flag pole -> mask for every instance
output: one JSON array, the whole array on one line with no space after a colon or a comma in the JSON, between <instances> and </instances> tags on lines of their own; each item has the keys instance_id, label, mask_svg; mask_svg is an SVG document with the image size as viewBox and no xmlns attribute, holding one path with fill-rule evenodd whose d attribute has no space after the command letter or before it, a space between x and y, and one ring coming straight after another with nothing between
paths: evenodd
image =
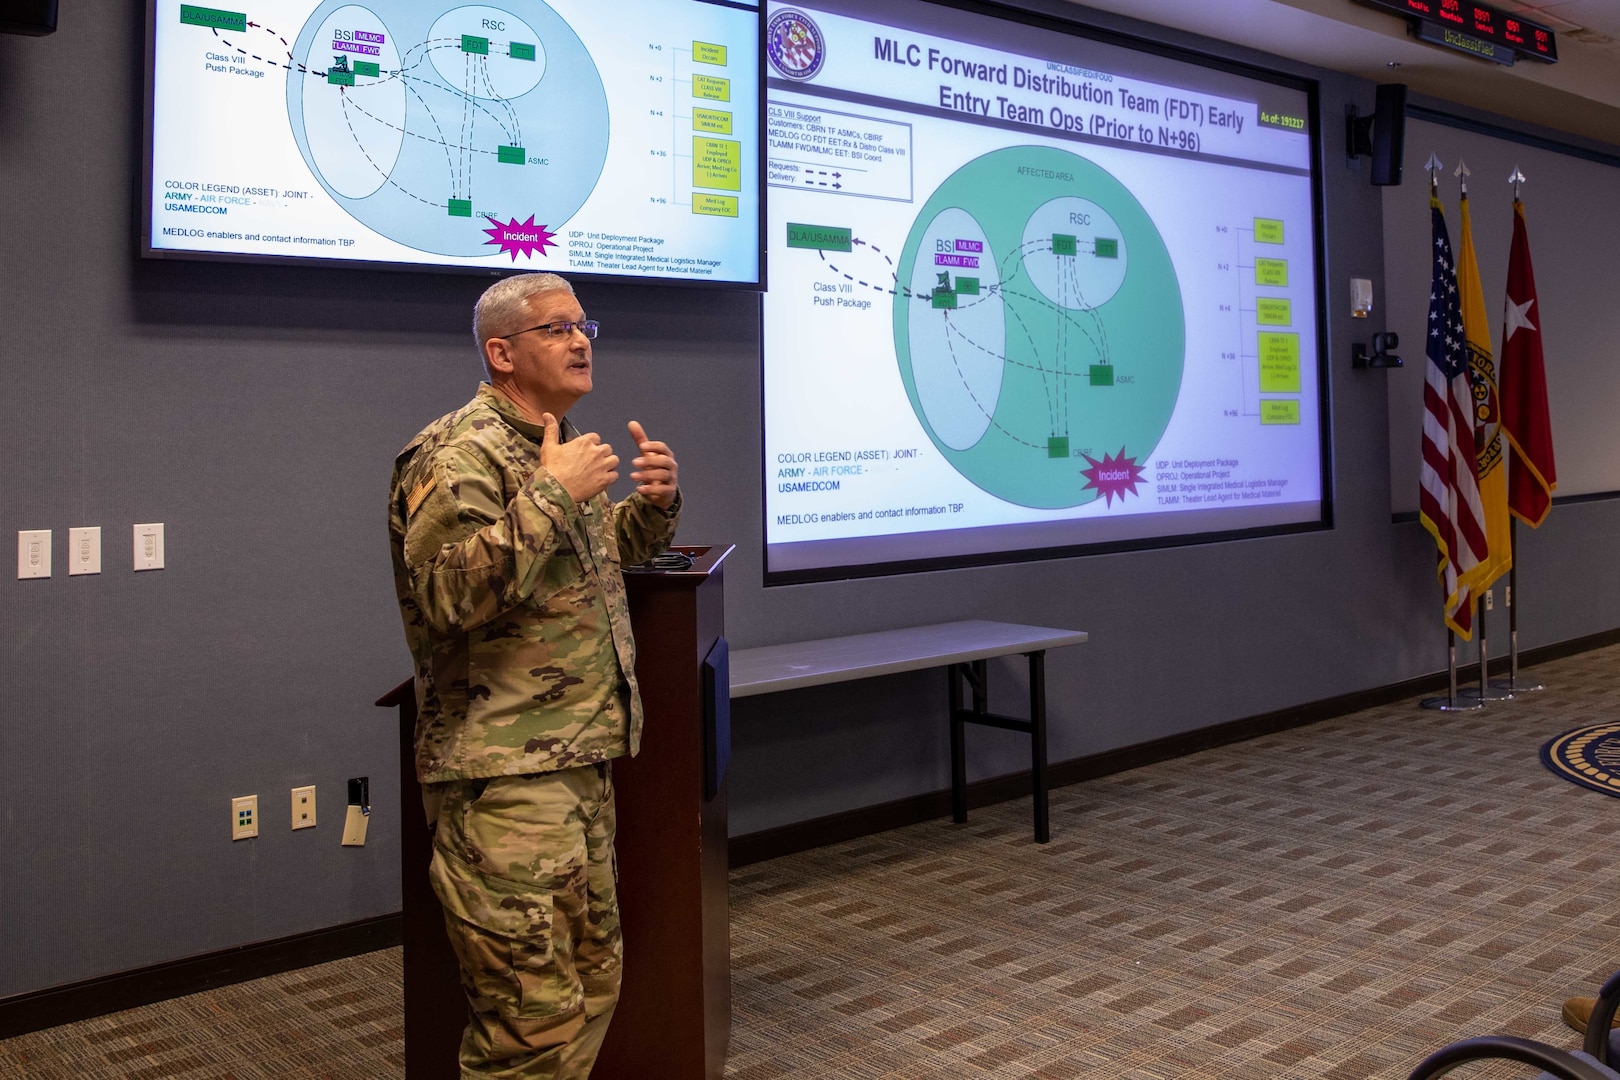
<instances>
[{"instance_id":1,"label":"flag pole","mask_svg":"<svg viewBox=\"0 0 1620 1080\"><path fill-rule=\"evenodd\" d=\"M1511 700L1514 696L1512 679L1491 681L1488 674L1489 666L1489 656L1487 626L1487 612L1495 589L1488 589L1483 595L1476 611L1478 639L1478 658L1479 664L1478 685L1462 690L1463 696L1483 704L1491 702ZM1509 593L1510 625L1513 619L1511 601L1513 567L1509 566ZM1509 528L1511 533L1514 523L1510 519Z\"/></svg>"},{"instance_id":2,"label":"flag pole","mask_svg":"<svg viewBox=\"0 0 1620 1080\"><path fill-rule=\"evenodd\" d=\"M1517 544L1517 530L1518 520L1516 515L1510 522L1510 535L1514 559L1510 572L1507 596L1510 624L1510 655L1509 676L1505 683L1506 689L1512 692L1532 692L1546 688L1538 681L1521 682L1519 676L1519 654L1516 600L1518 596L1517 571L1520 554ZM1527 178L1516 162L1507 180L1512 186L1516 217L1521 203L1521 189ZM1504 332L1503 360L1505 365L1507 357L1507 343L1512 328ZM1495 685L1502 686L1500 679Z\"/></svg>"},{"instance_id":3,"label":"flag pole","mask_svg":"<svg viewBox=\"0 0 1620 1080\"><path fill-rule=\"evenodd\" d=\"M1510 691L1516 689L1518 670L1518 641L1517 612L1513 600L1517 584L1516 579L1517 564L1520 553L1518 548L1516 535L1517 519L1511 519L1510 524L1510 536L1512 540L1514 563L1510 570L1506 596L1506 601L1509 613L1509 635L1510 639L1509 662L1509 675L1507 686Z\"/></svg>"},{"instance_id":4,"label":"flag pole","mask_svg":"<svg viewBox=\"0 0 1620 1080\"><path fill-rule=\"evenodd\" d=\"M1488 586L1478 599L1477 614L1478 662L1478 685L1463 691L1464 695L1484 703L1509 699L1514 695L1509 691L1493 690L1489 679L1488 612L1493 605L1494 590ZM1468 212L1468 181L1471 171L1460 157L1454 173L1459 181L1463 223L1458 271L1468 270L1477 293L1477 266L1472 251L1472 235ZM1499 547L1505 539L1511 571L1512 542L1497 529L1489 542L1492 563L1500 559ZM1496 376L1486 373L1482 375L1477 371L1472 380L1477 394L1482 385L1489 386ZM1511 529L1511 517L1507 511L1504 487L1499 508L1501 523ZM1470 294L1465 285L1463 294L1465 327L1469 324L1469 306ZM1499 460L1494 468L1504 470L1499 482L1505 476L1506 460ZM1472 355L1475 348L1475 338L1469 337L1469 350ZM1476 444L1475 455L1482 454L1486 448ZM1484 478L1481 474L1481 496L1485 497ZM1488 362L1488 340L1481 345L1486 352ZM1480 423L1488 423L1487 417L1481 415ZM1493 515L1487 509L1487 524ZM1488 536L1494 531L1487 525Z\"/></svg>"},{"instance_id":5,"label":"flag pole","mask_svg":"<svg viewBox=\"0 0 1620 1080\"><path fill-rule=\"evenodd\" d=\"M1510 569L1507 595L1510 623L1510 663L1508 679L1493 681L1492 686L1512 693L1540 691L1546 687L1537 681L1519 682L1519 658L1516 597L1517 593L1516 577L1519 554L1516 535L1518 521L1514 519L1510 523L1510 534L1513 538L1514 564Z\"/></svg>"},{"instance_id":6,"label":"flag pole","mask_svg":"<svg viewBox=\"0 0 1620 1080\"><path fill-rule=\"evenodd\" d=\"M1495 683L1490 682L1488 675L1489 653L1487 639L1487 611L1493 590L1487 590L1477 609L1479 671L1478 686L1465 689L1463 694L1482 703L1509 700L1514 696L1510 685L1504 685L1499 681ZM1510 532L1513 525L1510 520ZM1509 575L1513 572L1510 566Z\"/></svg>"},{"instance_id":7,"label":"flag pole","mask_svg":"<svg viewBox=\"0 0 1620 1080\"><path fill-rule=\"evenodd\" d=\"M1448 689L1447 696L1426 698L1420 701L1421 708L1443 711L1471 711L1483 707L1478 701L1467 703L1459 699L1457 689L1456 633L1452 623L1447 620ZM1431 203L1436 210L1432 215L1436 221L1435 235L1437 244L1444 246L1443 222L1438 215L1438 174L1443 165L1432 150L1424 169L1429 173ZM1442 543L1441 550L1441 578L1442 612L1446 611L1451 597L1448 593L1445 574L1450 556ZM1435 301L1437 292L1431 295L1430 322L1436 318ZM1436 361L1431 351L1428 364L1433 365ZM1460 331L1460 326L1453 326L1447 332ZM1466 603L1472 604L1471 595Z\"/></svg>"},{"instance_id":8,"label":"flag pole","mask_svg":"<svg viewBox=\"0 0 1620 1080\"><path fill-rule=\"evenodd\" d=\"M1448 624L1447 631L1448 675L1448 691L1446 696L1425 698L1420 701L1420 707L1430 710L1441 711L1473 711L1483 707L1483 703L1477 700L1469 702L1459 698L1456 653L1456 633Z\"/></svg>"}]
</instances>

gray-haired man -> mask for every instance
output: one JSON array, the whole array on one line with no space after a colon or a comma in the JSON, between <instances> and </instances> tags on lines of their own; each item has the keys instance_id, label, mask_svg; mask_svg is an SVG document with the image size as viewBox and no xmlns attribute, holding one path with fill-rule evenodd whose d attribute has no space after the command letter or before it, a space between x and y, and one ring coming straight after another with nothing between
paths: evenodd
<instances>
[{"instance_id":1,"label":"gray-haired man","mask_svg":"<svg viewBox=\"0 0 1620 1080\"><path fill-rule=\"evenodd\" d=\"M644 561L665 548L673 536L680 503L675 457L632 420L634 493L616 505L606 497L620 460L596 433L577 433L565 415L593 386L592 340L596 333L568 283L554 274L529 274L503 280L486 291L475 309L474 331L489 379L469 404L428 426L397 456L391 492L390 527L397 595L417 672L417 770L434 839L432 877L472 1009L460 1054L463 1077L583 1080L591 1070L617 999L622 961L613 858L614 803L609 761L639 749L642 718L621 563Z\"/></svg>"}]
</instances>

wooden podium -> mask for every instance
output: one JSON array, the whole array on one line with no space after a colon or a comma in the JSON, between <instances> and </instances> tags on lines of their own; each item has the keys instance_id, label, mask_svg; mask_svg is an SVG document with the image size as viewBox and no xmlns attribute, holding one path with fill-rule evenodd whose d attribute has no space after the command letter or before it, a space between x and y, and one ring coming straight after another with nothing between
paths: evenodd
<instances>
[{"instance_id":1,"label":"wooden podium","mask_svg":"<svg viewBox=\"0 0 1620 1080\"><path fill-rule=\"evenodd\" d=\"M591 1080L722 1080L730 1025L727 797L723 779L714 798L705 800L706 725L703 675L705 660L724 635L723 561L733 548L727 546L675 548L694 559L690 570L625 575L637 650L636 672L646 714L639 756L613 761L618 813L617 851L621 916L625 945L625 971L620 1001Z\"/></svg>"},{"instance_id":2,"label":"wooden podium","mask_svg":"<svg viewBox=\"0 0 1620 1080\"><path fill-rule=\"evenodd\" d=\"M620 1000L592 1077L598 1080L722 1080L730 1023L727 800L722 768L729 751L726 683L706 708L705 661L724 656L723 562L732 547L675 547L694 560L690 569L625 575L637 649L636 671L646 716L640 755L613 761L618 817L616 846L626 966ZM440 907L426 876L432 851L414 771L415 695L410 679L376 702L399 710L406 1065L407 1080L456 1080L457 1054L466 1008Z\"/></svg>"}]
</instances>

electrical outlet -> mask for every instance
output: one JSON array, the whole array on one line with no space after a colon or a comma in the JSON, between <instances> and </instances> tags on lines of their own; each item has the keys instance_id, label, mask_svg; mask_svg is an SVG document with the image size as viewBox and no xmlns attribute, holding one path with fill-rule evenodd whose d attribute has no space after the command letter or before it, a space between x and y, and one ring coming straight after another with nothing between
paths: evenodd
<instances>
[{"instance_id":1,"label":"electrical outlet","mask_svg":"<svg viewBox=\"0 0 1620 1080\"><path fill-rule=\"evenodd\" d=\"M369 816L359 805L347 805L344 829L341 841L341 846L364 846L369 822Z\"/></svg>"},{"instance_id":2,"label":"electrical outlet","mask_svg":"<svg viewBox=\"0 0 1620 1080\"><path fill-rule=\"evenodd\" d=\"M1489 611L1494 610L1494 590L1487 590L1484 595L1484 610Z\"/></svg>"},{"instance_id":3,"label":"electrical outlet","mask_svg":"<svg viewBox=\"0 0 1620 1080\"><path fill-rule=\"evenodd\" d=\"M316 814L315 785L291 789L291 828L295 830L314 827L317 823Z\"/></svg>"},{"instance_id":4,"label":"electrical outlet","mask_svg":"<svg viewBox=\"0 0 1620 1080\"><path fill-rule=\"evenodd\" d=\"M347 781L348 791L348 803L341 842L342 846L364 846L370 814L369 789L369 777L352 777Z\"/></svg>"},{"instance_id":5,"label":"electrical outlet","mask_svg":"<svg viewBox=\"0 0 1620 1080\"><path fill-rule=\"evenodd\" d=\"M233 798L231 803L232 813L232 841L257 837L259 833L257 795Z\"/></svg>"},{"instance_id":6,"label":"electrical outlet","mask_svg":"<svg viewBox=\"0 0 1620 1080\"><path fill-rule=\"evenodd\" d=\"M163 569L165 564L164 545L164 523L146 523L133 525L133 569L138 571Z\"/></svg>"},{"instance_id":7,"label":"electrical outlet","mask_svg":"<svg viewBox=\"0 0 1620 1080\"><path fill-rule=\"evenodd\" d=\"M69 575L101 574L101 527L81 527L69 529Z\"/></svg>"},{"instance_id":8,"label":"electrical outlet","mask_svg":"<svg viewBox=\"0 0 1620 1080\"><path fill-rule=\"evenodd\" d=\"M49 578L52 572L51 563L51 530L18 531L18 579L39 578Z\"/></svg>"}]
</instances>

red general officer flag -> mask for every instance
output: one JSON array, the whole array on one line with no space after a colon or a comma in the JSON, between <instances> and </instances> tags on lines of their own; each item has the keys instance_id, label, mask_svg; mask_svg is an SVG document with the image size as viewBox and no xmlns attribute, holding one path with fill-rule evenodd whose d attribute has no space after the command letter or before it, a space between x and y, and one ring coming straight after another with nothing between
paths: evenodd
<instances>
[{"instance_id":1,"label":"red general officer flag","mask_svg":"<svg viewBox=\"0 0 1620 1080\"><path fill-rule=\"evenodd\" d=\"M1552 434L1548 408L1539 312L1522 202L1514 200L1514 228L1507 281L1501 363L1499 369L1502 428L1509 442L1508 501L1511 514L1533 527L1540 525L1547 515L1557 483Z\"/></svg>"}]
</instances>

